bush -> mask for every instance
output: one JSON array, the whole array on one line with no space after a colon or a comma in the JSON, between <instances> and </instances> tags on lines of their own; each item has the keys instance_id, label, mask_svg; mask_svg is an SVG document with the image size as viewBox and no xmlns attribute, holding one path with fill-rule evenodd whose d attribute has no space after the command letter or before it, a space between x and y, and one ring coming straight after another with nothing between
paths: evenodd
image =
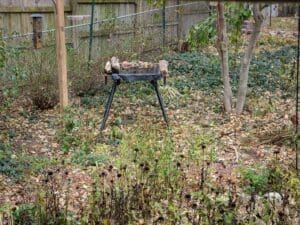
<instances>
[{"instance_id":1,"label":"bush","mask_svg":"<svg viewBox=\"0 0 300 225\"><path fill-rule=\"evenodd\" d=\"M216 20L217 16L216 14L212 14L203 21L193 26L189 33L188 38L189 45L194 49L204 47L215 42L217 34L216 24L217 22ZM251 11L242 4L240 3L228 3L226 8L228 9L225 15L226 20L228 24L228 28L229 36L231 42L237 44L240 38L242 25L244 20L249 19L251 15Z\"/></svg>"},{"instance_id":2,"label":"bush","mask_svg":"<svg viewBox=\"0 0 300 225\"><path fill-rule=\"evenodd\" d=\"M88 63L87 60L82 59L82 57L72 49L68 49L68 76L70 83L70 87L71 93L77 96L86 96L95 95L98 89L104 84L104 80L100 74L101 69L102 63L97 62L92 62Z\"/></svg>"},{"instance_id":3,"label":"bush","mask_svg":"<svg viewBox=\"0 0 300 225\"><path fill-rule=\"evenodd\" d=\"M40 52L34 52L28 56L28 63L29 65L27 69L28 77L26 86L29 97L37 108L42 110L52 108L58 103L58 92L57 88L58 82L57 69L56 62L55 53L52 49L51 51L42 49Z\"/></svg>"},{"instance_id":4,"label":"bush","mask_svg":"<svg viewBox=\"0 0 300 225\"><path fill-rule=\"evenodd\" d=\"M270 171L266 168L255 168L257 169L250 168L252 169L247 169L243 171L242 172L242 179L243 177L245 191L250 194L262 194L262 195L266 193L268 189L268 184L270 173L269 174Z\"/></svg>"},{"instance_id":5,"label":"bush","mask_svg":"<svg viewBox=\"0 0 300 225\"><path fill-rule=\"evenodd\" d=\"M24 71L20 65L20 62L23 62L22 56L22 50L15 48L8 47L3 41L0 45L0 59L0 87L0 102L5 106L9 105L15 97L19 94L19 90L22 82L26 79L27 75Z\"/></svg>"},{"instance_id":6,"label":"bush","mask_svg":"<svg viewBox=\"0 0 300 225\"><path fill-rule=\"evenodd\" d=\"M193 49L197 49L197 48L206 46L214 42L217 34L216 28L216 15L212 15L200 23L192 27L190 31L188 36L188 40L189 46Z\"/></svg>"},{"instance_id":7,"label":"bush","mask_svg":"<svg viewBox=\"0 0 300 225\"><path fill-rule=\"evenodd\" d=\"M37 224L36 221L36 209L34 205L28 204L23 204L19 206L13 211L12 215L14 219L14 223L12 224L19 225L33 225Z\"/></svg>"}]
</instances>

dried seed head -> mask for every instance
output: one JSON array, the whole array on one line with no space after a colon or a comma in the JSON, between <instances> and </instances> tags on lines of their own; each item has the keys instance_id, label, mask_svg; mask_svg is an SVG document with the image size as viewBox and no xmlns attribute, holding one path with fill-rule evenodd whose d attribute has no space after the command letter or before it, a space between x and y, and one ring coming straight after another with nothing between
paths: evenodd
<instances>
[{"instance_id":1,"label":"dried seed head","mask_svg":"<svg viewBox=\"0 0 300 225\"><path fill-rule=\"evenodd\" d=\"M234 208L235 206L236 208L236 203L235 202L231 202L230 205L230 207Z\"/></svg>"},{"instance_id":2,"label":"dried seed head","mask_svg":"<svg viewBox=\"0 0 300 225\"><path fill-rule=\"evenodd\" d=\"M196 209L198 205L196 204L198 203L193 203L192 206L193 209Z\"/></svg>"},{"instance_id":3,"label":"dried seed head","mask_svg":"<svg viewBox=\"0 0 300 225\"><path fill-rule=\"evenodd\" d=\"M125 170L124 171L127 169L127 165L126 164L122 166L121 165L121 170Z\"/></svg>"},{"instance_id":4,"label":"dried seed head","mask_svg":"<svg viewBox=\"0 0 300 225\"><path fill-rule=\"evenodd\" d=\"M109 165L109 166L108 170L111 171L112 171L113 167L113 165Z\"/></svg>"},{"instance_id":5,"label":"dried seed head","mask_svg":"<svg viewBox=\"0 0 300 225\"><path fill-rule=\"evenodd\" d=\"M147 166L145 166L144 169L145 172L147 172L151 169Z\"/></svg>"},{"instance_id":6,"label":"dried seed head","mask_svg":"<svg viewBox=\"0 0 300 225\"><path fill-rule=\"evenodd\" d=\"M137 148L135 148L134 151L137 152L140 150Z\"/></svg>"},{"instance_id":7,"label":"dried seed head","mask_svg":"<svg viewBox=\"0 0 300 225\"><path fill-rule=\"evenodd\" d=\"M275 156L276 155L280 153L280 150L279 149L275 149L274 152Z\"/></svg>"},{"instance_id":8,"label":"dried seed head","mask_svg":"<svg viewBox=\"0 0 300 225\"><path fill-rule=\"evenodd\" d=\"M123 175L120 173L118 173L117 176L119 178Z\"/></svg>"},{"instance_id":9,"label":"dried seed head","mask_svg":"<svg viewBox=\"0 0 300 225\"><path fill-rule=\"evenodd\" d=\"M187 193L187 195L186 193L184 197L186 198L184 199L190 200L191 198L191 194Z\"/></svg>"},{"instance_id":10,"label":"dried seed head","mask_svg":"<svg viewBox=\"0 0 300 225\"><path fill-rule=\"evenodd\" d=\"M201 144L202 151L203 150L207 147L206 146L205 144Z\"/></svg>"},{"instance_id":11,"label":"dried seed head","mask_svg":"<svg viewBox=\"0 0 300 225\"><path fill-rule=\"evenodd\" d=\"M157 220L157 221L161 221L160 222L164 221L164 217L163 216L159 216Z\"/></svg>"},{"instance_id":12,"label":"dried seed head","mask_svg":"<svg viewBox=\"0 0 300 225\"><path fill-rule=\"evenodd\" d=\"M107 176L106 172L103 171L100 175L102 177L103 177Z\"/></svg>"},{"instance_id":13,"label":"dried seed head","mask_svg":"<svg viewBox=\"0 0 300 225\"><path fill-rule=\"evenodd\" d=\"M179 162L177 162L176 165L178 168L181 167L181 163Z\"/></svg>"},{"instance_id":14,"label":"dried seed head","mask_svg":"<svg viewBox=\"0 0 300 225\"><path fill-rule=\"evenodd\" d=\"M53 171L48 171L48 175L51 176L53 175Z\"/></svg>"}]
</instances>

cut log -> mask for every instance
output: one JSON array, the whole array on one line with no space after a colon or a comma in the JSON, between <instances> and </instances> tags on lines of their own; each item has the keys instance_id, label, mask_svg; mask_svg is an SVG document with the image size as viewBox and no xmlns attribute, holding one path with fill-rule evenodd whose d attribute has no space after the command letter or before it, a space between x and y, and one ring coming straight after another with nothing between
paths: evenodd
<instances>
[{"instance_id":1,"label":"cut log","mask_svg":"<svg viewBox=\"0 0 300 225\"><path fill-rule=\"evenodd\" d=\"M132 68L132 63L131 63L127 61L123 61L121 64L122 69L126 69L124 70Z\"/></svg>"},{"instance_id":2,"label":"cut log","mask_svg":"<svg viewBox=\"0 0 300 225\"><path fill-rule=\"evenodd\" d=\"M115 71L120 71L120 66L119 59L116 57L112 57L111 59L111 63L112 69L117 70Z\"/></svg>"},{"instance_id":3,"label":"cut log","mask_svg":"<svg viewBox=\"0 0 300 225\"><path fill-rule=\"evenodd\" d=\"M165 60L160 60L159 63L160 73L161 71L162 76L166 77L166 75L167 77L169 73L168 70L168 62Z\"/></svg>"},{"instance_id":4,"label":"cut log","mask_svg":"<svg viewBox=\"0 0 300 225\"><path fill-rule=\"evenodd\" d=\"M105 73L110 74L112 73L112 66L110 61L107 61L105 67L104 71L105 69Z\"/></svg>"}]
</instances>

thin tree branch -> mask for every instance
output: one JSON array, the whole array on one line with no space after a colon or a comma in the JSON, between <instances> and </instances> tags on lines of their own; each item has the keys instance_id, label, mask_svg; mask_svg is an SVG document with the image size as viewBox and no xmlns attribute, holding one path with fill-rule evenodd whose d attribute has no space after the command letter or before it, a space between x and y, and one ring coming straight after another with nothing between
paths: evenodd
<instances>
[{"instance_id":1,"label":"thin tree branch","mask_svg":"<svg viewBox=\"0 0 300 225\"><path fill-rule=\"evenodd\" d=\"M236 109L237 113L242 113L244 107L246 95L247 93L248 79L250 63L253 55L253 52L260 34L264 18L263 14L262 13L259 8L259 4L258 3L254 3L253 5L253 9L254 25L252 34L251 34L249 42L245 50L245 53L242 59L241 64L241 68L239 81L239 85L237 97L237 104Z\"/></svg>"}]
</instances>

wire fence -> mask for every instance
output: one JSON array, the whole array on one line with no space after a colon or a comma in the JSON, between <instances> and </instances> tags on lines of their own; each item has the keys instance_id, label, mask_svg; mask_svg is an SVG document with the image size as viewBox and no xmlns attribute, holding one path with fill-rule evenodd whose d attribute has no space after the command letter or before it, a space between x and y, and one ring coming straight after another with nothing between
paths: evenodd
<instances>
[{"instance_id":1,"label":"wire fence","mask_svg":"<svg viewBox=\"0 0 300 225\"><path fill-rule=\"evenodd\" d=\"M121 57L135 56L157 50L161 50L166 47L176 44L183 35L183 30L189 29L185 25L181 16L185 12L192 10L200 12L204 12L203 16L208 15L209 9L208 5L201 2L191 2L186 4L170 5L136 13L135 12L124 15L116 16L114 12L108 12L103 15L99 15L97 20L91 23L91 17L69 17L72 23L71 27L66 25L65 30L67 45L71 47L80 54L86 58L96 59L113 55L118 55ZM8 46L15 48L32 49L32 40L34 33L31 32L23 34L18 34L2 37ZM55 45L55 28L41 31L44 49Z\"/></svg>"},{"instance_id":2,"label":"wire fence","mask_svg":"<svg viewBox=\"0 0 300 225\"><path fill-rule=\"evenodd\" d=\"M86 4L81 12L83 16L79 15L68 17L66 23L73 25L65 27L68 63L68 81L71 95L78 96L87 94L95 90L100 90L99 86L104 85L103 68L106 61L113 56L117 56L122 60L137 60L158 61L157 57L167 50L174 47L180 38L185 36L190 24L195 23L208 15L208 9L202 1L175 5L167 5L163 7L136 13L136 9L128 7L124 9L120 5L117 11L102 12L98 7L95 11L95 20L91 25L91 5ZM17 96L26 96L40 108L54 104L57 97L56 55L56 40L55 29L40 30L42 37L42 48L35 49L33 42L35 36L33 32L9 35L7 33L0 40L0 105L7 104ZM192 21L185 19L193 12Z\"/></svg>"}]
</instances>

